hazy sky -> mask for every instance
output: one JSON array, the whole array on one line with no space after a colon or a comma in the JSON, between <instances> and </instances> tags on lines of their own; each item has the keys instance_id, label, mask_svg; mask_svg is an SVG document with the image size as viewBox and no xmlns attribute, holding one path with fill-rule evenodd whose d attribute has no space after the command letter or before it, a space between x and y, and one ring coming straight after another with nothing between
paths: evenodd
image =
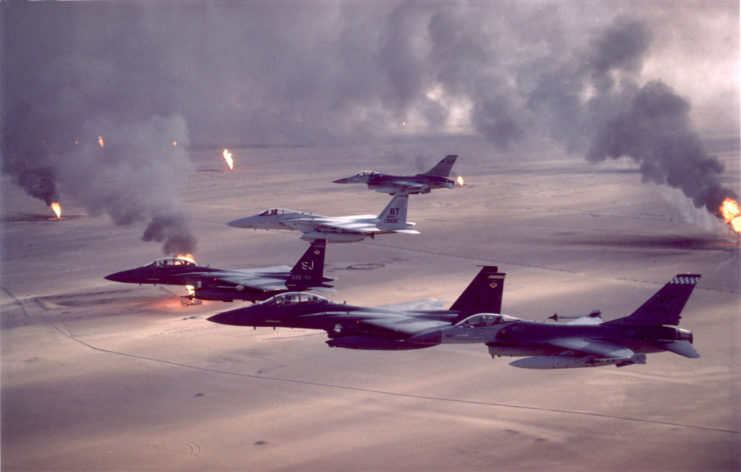
<instances>
[{"instance_id":1,"label":"hazy sky","mask_svg":"<svg viewBox=\"0 0 741 472\"><path fill-rule=\"evenodd\" d=\"M325 145L337 142L359 142L401 134L473 133L485 137L496 150L549 139L576 155L595 161L629 154L643 170L646 179L683 188L684 181L711 181L689 195L698 206L713 205L726 192L717 188L713 175L723 171L701 148L694 130L729 122L738 126L739 82L739 13L737 1L539 1L509 2L333 2L329 1L201 2L2 3L3 57L2 168L30 193L48 203L65 192L95 214L107 213L119 224L148 220L147 237L185 248L196 242L180 239L186 218L175 202L175 184L189 169L184 147L269 144ZM173 183L172 188L150 193L152 181ZM134 203L122 214L119 202L135 193ZM105 136L105 148L100 148L96 136Z\"/></svg>"}]
</instances>

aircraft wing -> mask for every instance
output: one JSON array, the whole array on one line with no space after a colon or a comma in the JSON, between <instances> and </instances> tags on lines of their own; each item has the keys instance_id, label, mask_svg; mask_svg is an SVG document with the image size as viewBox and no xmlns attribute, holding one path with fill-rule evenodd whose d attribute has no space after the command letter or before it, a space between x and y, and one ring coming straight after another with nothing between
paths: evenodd
<instances>
[{"instance_id":1,"label":"aircraft wing","mask_svg":"<svg viewBox=\"0 0 741 472\"><path fill-rule=\"evenodd\" d=\"M396 304L374 307L380 309L392 311L401 311L405 312L414 311L430 311L444 309L444 302L437 299L424 299L426 300L421 300Z\"/></svg>"},{"instance_id":2,"label":"aircraft wing","mask_svg":"<svg viewBox=\"0 0 741 472\"><path fill-rule=\"evenodd\" d=\"M367 219L376 218L372 215L359 215L356 217L332 218L327 217L319 219L295 219L290 222L293 227L305 233L314 231L332 233L357 233L359 234L373 232L379 232L380 230L376 225L367 221Z\"/></svg>"},{"instance_id":3,"label":"aircraft wing","mask_svg":"<svg viewBox=\"0 0 741 472\"><path fill-rule=\"evenodd\" d=\"M205 273L205 275L214 282L217 286L221 284L229 286L242 286L260 290L286 290L285 279L291 268L287 266L272 267L253 269L235 270Z\"/></svg>"},{"instance_id":4,"label":"aircraft wing","mask_svg":"<svg viewBox=\"0 0 741 472\"><path fill-rule=\"evenodd\" d=\"M220 278L215 282L224 282L236 286L241 285L243 286L261 290L286 290L285 280L273 278L255 276L247 277L240 277L226 277Z\"/></svg>"},{"instance_id":5,"label":"aircraft wing","mask_svg":"<svg viewBox=\"0 0 741 472\"><path fill-rule=\"evenodd\" d=\"M322 319L327 326L333 326L336 321L348 320L348 316L358 326L379 337L410 337L428 329L447 327L451 325L450 321L432 319L425 317L425 313L401 313L391 312L373 306L373 309L353 312L324 312L304 315L300 317L307 320L313 318ZM411 306L411 303L403 305ZM420 308L423 305L415 305Z\"/></svg>"},{"instance_id":6,"label":"aircraft wing","mask_svg":"<svg viewBox=\"0 0 741 472\"><path fill-rule=\"evenodd\" d=\"M570 321L565 324L572 325L581 325L586 326L595 325L599 325L603 323L603 320L599 317L588 315L584 315L586 316L581 316Z\"/></svg>"},{"instance_id":7,"label":"aircraft wing","mask_svg":"<svg viewBox=\"0 0 741 472\"><path fill-rule=\"evenodd\" d=\"M626 347L604 341L600 341L587 338L561 338L549 341L549 344L563 349L566 351L574 351L579 354L594 355L601 357L612 359L624 359L629 360L634 356L635 352Z\"/></svg>"},{"instance_id":8,"label":"aircraft wing","mask_svg":"<svg viewBox=\"0 0 741 472\"><path fill-rule=\"evenodd\" d=\"M398 187L404 190L416 191L424 189L426 185L415 181L407 180L397 180L389 182L389 186Z\"/></svg>"},{"instance_id":9,"label":"aircraft wing","mask_svg":"<svg viewBox=\"0 0 741 472\"><path fill-rule=\"evenodd\" d=\"M323 222L315 227L315 230L321 232L336 232L343 233L341 232L358 233L371 233L380 232L381 230L374 224L362 221L344 220L331 220L329 221Z\"/></svg>"},{"instance_id":10,"label":"aircraft wing","mask_svg":"<svg viewBox=\"0 0 741 472\"><path fill-rule=\"evenodd\" d=\"M408 316L393 316L389 317L363 319L358 322L360 325L393 333L408 336L412 336L421 332L429 329L446 327L451 326L449 322L438 320L428 319L420 317Z\"/></svg>"}]
</instances>

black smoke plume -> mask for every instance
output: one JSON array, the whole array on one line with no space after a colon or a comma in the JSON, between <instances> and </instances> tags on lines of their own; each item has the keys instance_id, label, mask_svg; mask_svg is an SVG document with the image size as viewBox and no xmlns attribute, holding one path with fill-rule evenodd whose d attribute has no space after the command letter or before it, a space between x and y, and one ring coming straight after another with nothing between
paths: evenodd
<instances>
[{"instance_id":1,"label":"black smoke plume","mask_svg":"<svg viewBox=\"0 0 741 472\"><path fill-rule=\"evenodd\" d=\"M610 1L457 2L453 1L405 2L173 2L115 2L1 3L3 43L3 169L30 193L45 201L65 192L118 222L147 221L185 213L174 198L178 173L184 168L181 150L160 148L147 126L157 126L201 146L221 146L225 143L312 145L383 140L405 133L438 134L457 129L476 132L498 149L526 148L531 141L554 143L593 162L624 156L634 160L647 180L680 188L698 206L712 211L718 200L735 193L719 184L723 166L705 151L691 124L689 100L673 90L672 70L645 74L646 64L660 57L667 37L692 35L705 49L724 58L725 44L710 44L701 34L718 19L739 17L735 2L689 2L677 9L669 2L625 2L622 16ZM118 195L102 183L113 179L104 168L88 164L95 149L74 148L71 140L92 144L107 123L106 146L123 134L134 138L128 148L121 139L109 160L142 191L141 180L162 184L153 200L134 198L136 211L118 209L119 197L130 197L121 184ZM88 181L103 197L82 187ZM737 83L731 90L731 100L738 101ZM685 71L684 58L673 63ZM160 165L163 159L177 168Z\"/></svg>"},{"instance_id":2,"label":"black smoke plume","mask_svg":"<svg viewBox=\"0 0 741 472\"><path fill-rule=\"evenodd\" d=\"M117 226L148 222L142 239L162 242L164 253L194 252L196 239L189 229L188 218L177 202L177 186L192 168L185 151L188 141L186 121L172 105L172 98L165 86L172 78L160 62L162 51L151 50L151 35L138 35L137 27L126 32L132 21L147 30L146 16L128 8L100 5L90 7L13 3L1 7L3 34L3 106L2 169L30 195L47 203L67 199L81 205L92 215L108 215ZM120 24L112 20L112 13L123 14ZM93 18L96 12L103 14L99 23Z\"/></svg>"}]
</instances>

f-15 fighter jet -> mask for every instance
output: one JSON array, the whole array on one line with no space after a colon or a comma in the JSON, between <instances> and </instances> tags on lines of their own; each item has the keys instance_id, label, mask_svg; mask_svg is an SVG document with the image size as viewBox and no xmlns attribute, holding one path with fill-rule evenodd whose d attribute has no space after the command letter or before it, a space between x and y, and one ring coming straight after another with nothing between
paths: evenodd
<instances>
[{"instance_id":1,"label":"f-15 fighter jet","mask_svg":"<svg viewBox=\"0 0 741 472\"><path fill-rule=\"evenodd\" d=\"M315 240L297 263L293 267L281 266L236 270L220 269L197 265L192 259L183 256L161 258L141 267L111 274L104 278L112 281L128 283L178 285L189 287L189 299L230 301L241 300L258 301L289 290L327 290L333 286L327 284L335 279L323 277L326 240Z\"/></svg>"},{"instance_id":2,"label":"f-15 fighter jet","mask_svg":"<svg viewBox=\"0 0 741 472\"><path fill-rule=\"evenodd\" d=\"M331 242L353 242L360 241L366 238L373 238L378 234L402 233L413 234L420 234L415 230L411 229L416 223L406 221L409 195L401 193L395 195L387 206L377 217L372 215L363 215L330 217L281 208L267 209L256 215L231 221L227 225L242 228L289 230L297 230L303 233L301 238L305 240L325 239Z\"/></svg>"},{"instance_id":3,"label":"f-15 fighter jet","mask_svg":"<svg viewBox=\"0 0 741 472\"><path fill-rule=\"evenodd\" d=\"M645 364L647 353L670 351L689 358L700 357L692 345L693 335L690 331L678 327L680 315L701 275L695 274L678 274L630 315L625 317L603 322L598 311L582 317L559 317L574 319L564 324L548 322L525 321L510 316L494 313L476 314L452 326L428 331L411 338L408 342L436 345L440 343L485 343L492 357L508 356L525 358L510 362L511 366L533 369L551 369L615 365L619 367L635 364ZM559 319L554 315L551 319Z\"/></svg>"},{"instance_id":4,"label":"f-15 fighter jet","mask_svg":"<svg viewBox=\"0 0 741 472\"><path fill-rule=\"evenodd\" d=\"M258 304L214 315L207 320L221 324L243 326L262 326L304 328L325 330L330 338L327 342L328 346L355 349L391 350L420 349L434 344L408 342L416 335L449 326L476 313L485 312L496 312L500 310L502 289L496 267L484 267L448 310L441 309L441 301L428 300L376 307L365 307L334 303L317 295L299 292L290 292L277 295Z\"/></svg>"},{"instance_id":5,"label":"f-15 fighter jet","mask_svg":"<svg viewBox=\"0 0 741 472\"><path fill-rule=\"evenodd\" d=\"M384 193L395 194L401 192L411 194L429 193L432 189L449 188L454 188L455 181L449 178L450 171L458 156L454 155L447 155L429 171L407 176L386 174L369 170L362 171L349 177L338 179L333 182L342 184L351 183L366 183L369 189Z\"/></svg>"}]
</instances>

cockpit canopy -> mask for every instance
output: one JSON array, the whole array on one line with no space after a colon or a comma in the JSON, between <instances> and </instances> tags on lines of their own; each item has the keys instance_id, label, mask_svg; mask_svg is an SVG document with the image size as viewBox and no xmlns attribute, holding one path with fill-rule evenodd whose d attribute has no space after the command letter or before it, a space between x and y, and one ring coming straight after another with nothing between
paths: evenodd
<instances>
[{"instance_id":1,"label":"cockpit canopy","mask_svg":"<svg viewBox=\"0 0 741 472\"><path fill-rule=\"evenodd\" d=\"M148 264L148 266L152 266L156 268L183 267L192 267L196 266L195 261L184 257L166 257L162 258L159 258L155 260Z\"/></svg>"},{"instance_id":2,"label":"cockpit canopy","mask_svg":"<svg viewBox=\"0 0 741 472\"><path fill-rule=\"evenodd\" d=\"M311 293L301 292L286 292L274 296L265 300L262 304L287 305L293 305L307 303L329 302L326 298Z\"/></svg>"},{"instance_id":3,"label":"cockpit canopy","mask_svg":"<svg viewBox=\"0 0 741 472\"><path fill-rule=\"evenodd\" d=\"M297 211L280 208L275 208L271 209L267 209L258 214L258 216L274 216L298 213L296 212Z\"/></svg>"},{"instance_id":4,"label":"cockpit canopy","mask_svg":"<svg viewBox=\"0 0 741 472\"><path fill-rule=\"evenodd\" d=\"M457 323L456 326L474 328L490 326L513 321L518 321L519 319L511 316L502 314L480 313L471 316Z\"/></svg>"}]
</instances>

